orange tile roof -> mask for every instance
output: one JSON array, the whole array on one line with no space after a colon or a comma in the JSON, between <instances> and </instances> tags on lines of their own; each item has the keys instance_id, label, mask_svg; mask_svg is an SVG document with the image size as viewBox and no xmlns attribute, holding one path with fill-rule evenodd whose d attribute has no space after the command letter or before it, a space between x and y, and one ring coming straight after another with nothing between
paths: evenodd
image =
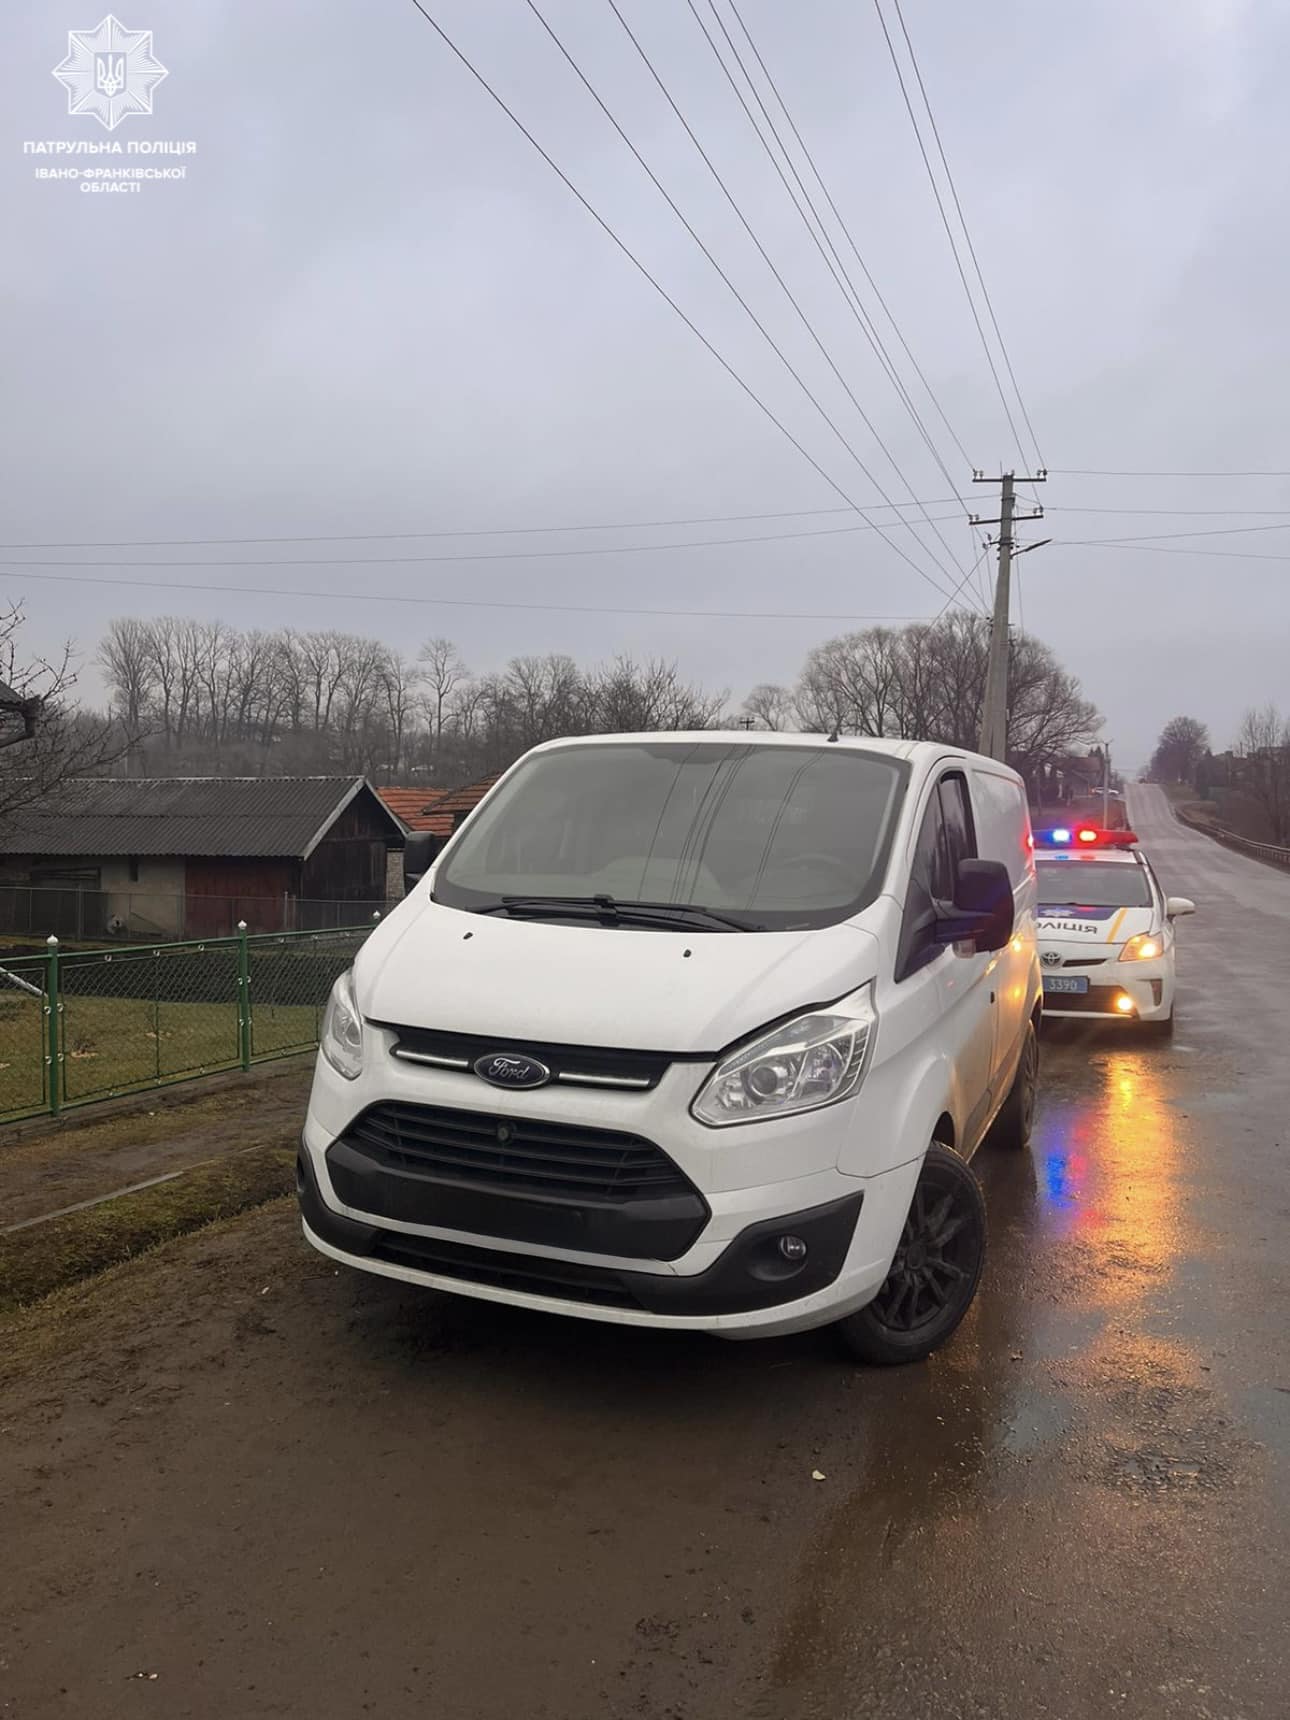
<instances>
[{"instance_id":1,"label":"orange tile roof","mask_svg":"<svg viewBox=\"0 0 1290 1720\"><path fill-rule=\"evenodd\" d=\"M376 791L388 809L410 830L421 831L434 828L427 820L428 811L449 791L441 790L428 790L424 788L382 787Z\"/></svg>"},{"instance_id":2,"label":"orange tile roof","mask_svg":"<svg viewBox=\"0 0 1290 1720\"><path fill-rule=\"evenodd\" d=\"M424 807L424 822L416 826L442 836L450 835L463 816L474 809L499 779L501 772L497 772L469 784L441 793L429 804Z\"/></svg>"}]
</instances>

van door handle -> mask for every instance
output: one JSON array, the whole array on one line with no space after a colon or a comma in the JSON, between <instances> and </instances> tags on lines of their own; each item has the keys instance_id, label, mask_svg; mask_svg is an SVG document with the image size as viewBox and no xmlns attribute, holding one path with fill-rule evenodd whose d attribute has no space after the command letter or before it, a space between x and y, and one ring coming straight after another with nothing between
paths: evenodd
<instances>
[{"instance_id":1,"label":"van door handle","mask_svg":"<svg viewBox=\"0 0 1290 1720\"><path fill-rule=\"evenodd\" d=\"M996 1002L996 995L993 990L990 994L990 1001L992 1005Z\"/></svg>"}]
</instances>

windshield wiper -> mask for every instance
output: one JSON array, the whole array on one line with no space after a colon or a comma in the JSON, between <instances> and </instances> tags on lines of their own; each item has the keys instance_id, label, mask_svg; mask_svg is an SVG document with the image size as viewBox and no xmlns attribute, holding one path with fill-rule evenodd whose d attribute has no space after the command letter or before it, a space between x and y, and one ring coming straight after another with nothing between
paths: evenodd
<instances>
[{"instance_id":1,"label":"windshield wiper","mask_svg":"<svg viewBox=\"0 0 1290 1720\"><path fill-rule=\"evenodd\" d=\"M697 904L635 901L622 901L606 894L592 896L508 896L473 911L486 914L505 913L521 917L556 913L579 918L596 918L607 924L674 925L684 929L700 921L729 930L744 932L764 930L760 924L744 921Z\"/></svg>"}]
</instances>

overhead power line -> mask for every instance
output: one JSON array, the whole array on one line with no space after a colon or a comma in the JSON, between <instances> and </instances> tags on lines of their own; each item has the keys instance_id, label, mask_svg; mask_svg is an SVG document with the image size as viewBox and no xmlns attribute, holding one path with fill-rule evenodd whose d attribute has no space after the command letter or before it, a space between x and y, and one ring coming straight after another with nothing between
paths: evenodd
<instances>
[{"instance_id":1,"label":"overhead power line","mask_svg":"<svg viewBox=\"0 0 1290 1720\"><path fill-rule=\"evenodd\" d=\"M827 508L790 510L717 516L693 516L664 519L487 528L437 529L429 531L338 533L168 539L52 540L0 543L0 551L177 547L233 547L241 545L409 541L420 539L503 537L605 531L666 529L707 524L734 524L785 519L834 517L856 511L848 505ZM1045 511L1114 516L1215 517L1274 517L1290 519L1290 509L1087 507L1045 504ZM889 505L894 510L915 506L948 506L962 499L953 495ZM873 511L882 511L888 504L868 504ZM786 538L827 533L781 534ZM869 524L850 528L857 531L873 529ZM728 540L700 540L705 545ZM955 515L944 515L942 521L954 519Z\"/></svg>"},{"instance_id":2,"label":"overhead power line","mask_svg":"<svg viewBox=\"0 0 1290 1720\"><path fill-rule=\"evenodd\" d=\"M990 546L988 542L982 546L976 559L959 585L932 619L934 623L942 619L952 606L973 576L981 570L989 551Z\"/></svg>"},{"instance_id":3,"label":"overhead power line","mask_svg":"<svg viewBox=\"0 0 1290 1720\"><path fill-rule=\"evenodd\" d=\"M929 619L924 617L833 612L783 612L740 610L702 610L457 598L365 591L343 592L278 588L264 585L234 586L194 582L177 585L173 581L58 574L28 569L22 578L102 587L159 590L175 596L191 592L220 595L269 596L356 603L386 603L415 606L533 612L601 614L674 618L828 622L851 621L899 623Z\"/></svg>"},{"instance_id":4,"label":"overhead power line","mask_svg":"<svg viewBox=\"0 0 1290 1720\"><path fill-rule=\"evenodd\" d=\"M592 557L748 545L840 536L883 529L880 525L870 522L864 524L821 528L813 531L759 534L730 538L686 540L657 544L635 544L532 550L501 551L374 557L357 555L254 558L190 558L178 561L101 559L39 562L38 566L173 567L223 567L428 565ZM30 565L24 561L0 561L0 568ZM942 521L956 519L955 515L936 516Z\"/></svg>"},{"instance_id":5,"label":"overhead power line","mask_svg":"<svg viewBox=\"0 0 1290 1720\"><path fill-rule=\"evenodd\" d=\"M1042 453L995 311L963 209L926 88L917 57L904 17L900 0L892 1L931 127L933 136L976 276L1010 381L1039 462L1043 466Z\"/></svg>"},{"instance_id":6,"label":"overhead power line","mask_svg":"<svg viewBox=\"0 0 1290 1720\"><path fill-rule=\"evenodd\" d=\"M1063 547L1120 549L1128 552L1212 558L1239 559L1251 559L1263 562L1284 564L1290 561L1290 555L1274 554L1252 551L1189 548L1166 544L1116 540L1058 540L1052 540Z\"/></svg>"},{"instance_id":7,"label":"overhead power line","mask_svg":"<svg viewBox=\"0 0 1290 1720\"><path fill-rule=\"evenodd\" d=\"M868 523L873 524L843 486L820 463L712 343L575 184L432 15L422 0L411 0L414 7L468 73L515 126L592 218L744 393L796 449L826 483ZM944 595L946 588L930 575L880 527L875 527L889 547L926 582Z\"/></svg>"},{"instance_id":8,"label":"overhead power line","mask_svg":"<svg viewBox=\"0 0 1290 1720\"><path fill-rule=\"evenodd\" d=\"M421 539L499 537L605 531L666 529L707 524L733 524L785 519L831 517L856 511L848 505L827 508L790 510L717 516L693 516L664 519L487 528L439 529L426 531L304 534L281 536L206 537L177 539L53 540L0 543L0 551L173 547L233 547L242 545L406 541ZM1290 519L1290 509L1087 507L1045 504L1045 511L1095 515L1185 517L1274 517ZM954 495L921 499L920 507L947 506L962 499ZM906 501L889 505L894 511L916 505ZM869 504L871 511L882 511L888 504ZM873 528L865 525L851 529L866 530Z\"/></svg>"},{"instance_id":9,"label":"overhead power line","mask_svg":"<svg viewBox=\"0 0 1290 1720\"><path fill-rule=\"evenodd\" d=\"M865 338L932 457L952 489L958 489L872 318L866 313L859 292L751 74L713 0L707 5L778 149L794 181L792 185L694 1L688 0L689 8L795 210ZM910 350L857 250L857 260L908 355ZM754 42L736 8L731 7L768 82L775 88ZM948 422L920 369L913 365L948 428ZM781 97L775 95L795 135L801 140ZM951 428L950 433L967 465L972 464ZM826 200L829 192L820 179Z\"/></svg>"},{"instance_id":10,"label":"overhead power line","mask_svg":"<svg viewBox=\"0 0 1290 1720\"><path fill-rule=\"evenodd\" d=\"M860 417L910 497L915 493L893 454L873 423L761 240L653 63L648 53L626 20L616 0L609 0L610 8L731 208ZM915 502L925 522L933 531L953 563L962 571L956 555L923 504ZM953 578L939 558L935 558L939 568ZM945 472L946 481L953 486L953 479ZM906 522L910 530L914 530L912 522Z\"/></svg>"},{"instance_id":11,"label":"overhead power line","mask_svg":"<svg viewBox=\"0 0 1290 1720\"><path fill-rule=\"evenodd\" d=\"M803 155L858 265L920 382L966 466L971 467L971 459L918 362L858 248L850 228L841 213L805 141L734 0L730 0L730 8Z\"/></svg>"},{"instance_id":12,"label":"overhead power line","mask_svg":"<svg viewBox=\"0 0 1290 1720\"><path fill-rule=\"evenodd\" d=\"M1024 457L1026 451L1004 388L976 302L936 177L899 58L881 4L881 0L874 0L875 8L907 111L956 267L995 387L1017 449ZM962 222L961 207L951 178L950 189ZM964 223L964 235L968 242L969 253L975 261L975 253ZM1043 465L1036 442L1035 448L1038 464ZM914 70L917 76L918 69L915 62ZM946 164L947 178L951 177ZM933 134L937 130L933 120ZM979 265L976 265L979 279L980 275ZM1022 404L1018 395L1018 405Z\"/></svg>"},{"instance_id":13,"label":"overhead power line","mask_svg":"<svg viewBox=\"0 0 1290 1720\"><path fill-rule=\"evenodd\" d=\"M1052 476L1104 477L1115 478L1210 479L1253 478L1290 479L1290 471L1282 470L1170 471L1156 470L1063 469L1050 471Z\"/></svg>"},{"instance_id":14,"label":"overhead power line","mask_svg":"<svg viewBox=\"0 0 1290 1720\"><path fill-rule=\"evenodd\" d=\"M653 170L643 155L584 72L560 36L540 10L534 0L526 0L527 5L572 70L684 228L722 280L763 338L863 474L889 505L891 500L858 451L778 343ZM751 228L745 220L744 225L786 293L803 323L855 406L866 426L903 482L898 466L841 375L814 328L752 232ZM954 574L919 537L912 522L902 522L920 549L928 555L940 573L952 581ZM611 0L616 15L635 45L635 38ZM742 214L727 190L726 196L742 221ZM931 580L932 585L939 586L939 581ZM691 139L697 144L694 134L690 132ZM913 490L907 485L911 497Z\"/></svg>"},{"instance_id":15,"label":"overhead power line","mask_svg":"<svg viewBox=\"0 0 1290 1720\"><path fill-rule=\"evenodd\" d=\"M1290 519L1278 523L1252 526L1213 528L1166 533L1157 533L1115 537L1096 540L1063 540L1069 542L1081 542L1089 544L1130 544L1156 542L1173 539L1274 532L1290 529Z\"/></svg>"},{"instance_id":16,"label":"overhead power line","mask_svg":"<svg viewBox=\"0 0 1290 1720\"><path fill-rule=\"evenodd\" d=\"M1209 508L1205 509L1176 508L1100 507L1061 505L1046 505L1045 511L1118 516L1213 517L1275 517L1290 518L1290 509Z\"/></svg>"}]
</instances>

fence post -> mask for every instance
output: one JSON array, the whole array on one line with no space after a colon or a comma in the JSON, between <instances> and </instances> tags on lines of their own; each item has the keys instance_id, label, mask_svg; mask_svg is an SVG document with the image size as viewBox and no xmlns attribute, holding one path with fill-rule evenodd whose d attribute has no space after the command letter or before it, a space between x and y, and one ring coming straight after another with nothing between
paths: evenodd
<instances>
[{"instance_id":1,"label":"fence post","mask_svg":"<svg viewBox=\"0 0 1290 1720\"><path fill-rule=\"evenodd\" d=\"M59 1116L61 1101L61 1011L59 948L59 939L52 934L47 940L47 967L45 987L46 999L46 1059L48 1071L48 1108L51 1116Z\"/></svg>"},{"instance_id":2,"label":"fence post","mask_svg":"<svg viewBox=\"0 0 1290 1720\"><path fill-rule=\"evenodd\" d=\"M249 1072L252 1065L252 1037L248 929L246 921L241 919L238 923L238 1003L239 1049L241 1065L244 1072Z\"/></svg>"}]
</instances>

